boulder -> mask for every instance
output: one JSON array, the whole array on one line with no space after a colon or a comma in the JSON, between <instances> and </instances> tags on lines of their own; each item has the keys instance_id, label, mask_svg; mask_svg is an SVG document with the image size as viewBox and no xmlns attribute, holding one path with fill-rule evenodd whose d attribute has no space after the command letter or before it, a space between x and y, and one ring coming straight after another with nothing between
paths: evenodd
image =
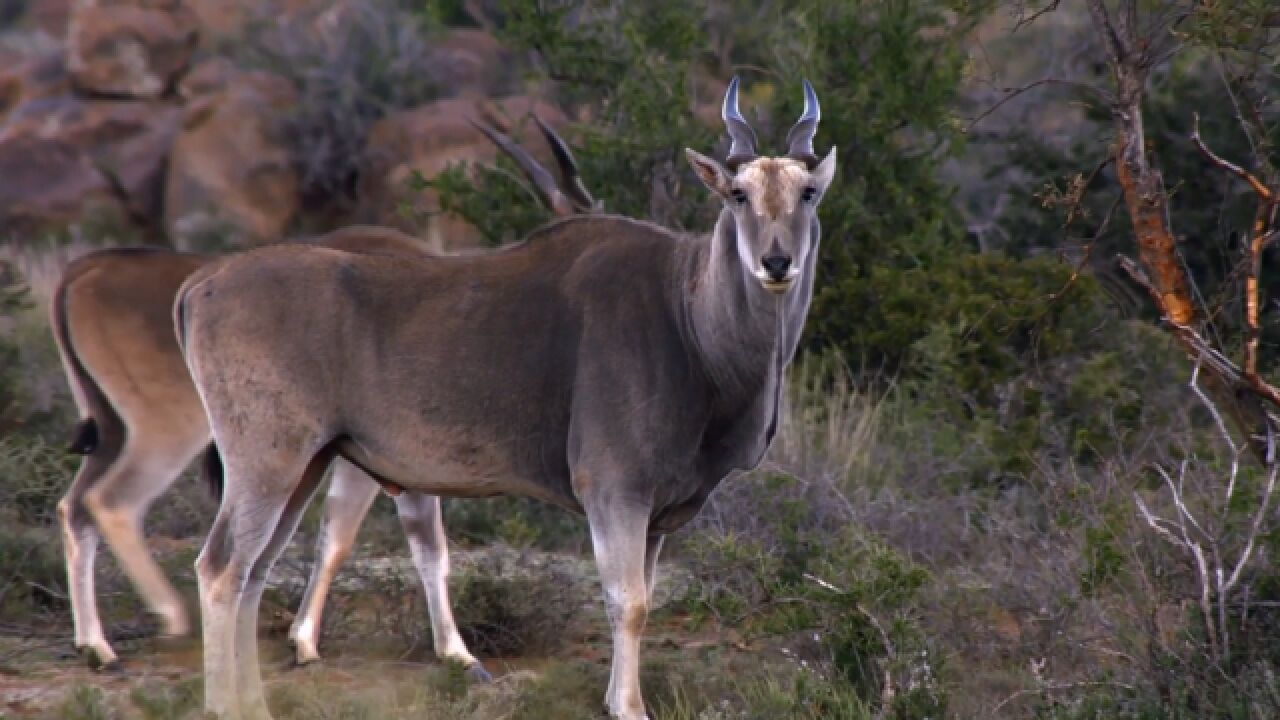
<instances>
[{"instance_id":1,"label":"boulder","mask_svg":"<svg viewBox=\"0 0 1280 720\"><path fill-rule=\"evenodd\" d=\"M75 0L67 35L67 64L77 87L87 92L137 98L155 98L167 91L187 66L198 43L198 18L182 0Z\"/></svg>"},{"instance_id":2,"label":"boulder","mask_svg":"<svg viewBox=\"0 0 1280 720\"><path fill-rule=\"evenodd\" d=\"M0 184L0 235L33 231L71 223L86 217L122 220L126 212L107 179L93 164L89 156L73 144L62 139L42 137L27 131L8 134L0 138L0 176L6 180Z\"/></svg>"},{"instance_id":3,"label":"boulder","mask_svg":"<svg viewBox=\"0 0 1280 720\"><path fill-rule=\"evenodd\" d=\"M478 29L459 28L451 30L432 41L431 60L435 70L435 77L442 78L444 94L462 96L476 94L486 95L504 89L515 66L510 53L488 32Z\"/></svg>"},{"instance_id":4,"label":"boulder","mask_svg":"<svg viewBox=\"0 0 1280 720\"><path fill-rule=\"evenodd\" d=\"M28 54L0 49L0 128L4 124L12 111L34 100L46 97L70 93L70 80L65 68L61 51L57 49Z\"/></svg>"},{"instance_id":5,"label":"boulder","mask_svg":"<svg viewBox=\"0 0 1280 720\"><path fill-rule=\"evenodd\" d=\"M42 31L51 37L61 39L65 37L73 4L71 0L32 0L26 9L25 19L33 27Z\"/></svg>"},{"instance_id":6,"label":"boulder","mask_svg":"<svg viewBox=\"0 0 1280 720\"><path fill-rule=\"evenodd\" d=\"M164 227L177 248L198 249L211 237L239 246L280 239L298 209L298 177L289 151L276 123L295 101L294 89L286 79L263 72L247 72L224 80L221 88L193 97L185 108L182 127L174 143L167 175L164 206Z\"/></svg>"},{"instance_id":7,"label":"boulder","mask_svg":"<svg viewBox=\"0 0 1280 720\"><path fill-rule=\"evenodd\" d=\"M218 92L225 88L234 78L240 74L240 70L228 59L224 57L213 57L202 61L196 65L182 78L177 87L177 94L183 99L188 101Z\"/></svg>"},{"instance_id":8,"label":"boulder","mask_svg":"<svg viewBox=\"0 0 1280 720\"><path fill-rule=\"evenodd\" d=\"M423 237L434 250L442 251L478 246L483 239L474 227L451 215L438 214L438 197L433 189L417 195L407 185L415 170L429 180L456 163L491 163L500 151L467 120L482 117L474 99L450 98L389 115L375 124L369 134L360 179L358 220L395 227ZM494 103L506 117L519 122L533 110L552 127L562 127L567 119L556 107L529 97L515 96ZM513 137L543 164L552 169L553 160L544 140L532 122L519 124ZM428 217L425 223L406 219L398 209L406 203L419 208Z\"/></svg>"},{"instance_id":9,"label":"boulder","mask_svg":"<svg viewBox=\"0 0 1280 720\"><path fill-rule=\"evenodd\" d=\"M103 214L116 220L158 225L166 159L181 117L177 105L151 101L97 101L68 94L35 97L12 109L0 131L0 176L7 180L0 187L0 226L43 227L61 226Z\"/></svg>"},{"instance_id":10,"label":"boulder","mask_svg":"<svg viewBox=\"0 0 1280 720\"><path fill-rule=\"evenodd\" d=\"M208 46L245 34L246 29L263 22L276 22L283 18L296 18L316 10L334 0L185 0L197 17L201 42Z\"/></svg>"}]
</instances>

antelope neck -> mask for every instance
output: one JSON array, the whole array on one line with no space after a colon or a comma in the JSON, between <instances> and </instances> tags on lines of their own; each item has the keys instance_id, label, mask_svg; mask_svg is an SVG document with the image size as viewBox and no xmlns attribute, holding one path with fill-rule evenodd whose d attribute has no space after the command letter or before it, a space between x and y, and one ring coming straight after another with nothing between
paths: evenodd
<instances>
[{"instance_id":1,"label":"antelope neck","mask_svg":"<svg viewBox=\"0 0 1280 720\"><path fill-rule=\"evenodd\" d=\"M765 291L749 273L738 255L736 227L732 212L726 208L721 213L710 236L687 244L688 252L682 269L679 288L685 335L696 360L719 394L730 397L764 389L791 359L795 344L787 341L799 333L812 291L812 282L800 282L789 292L780 296Z\"/></svg>"}]
</instances>

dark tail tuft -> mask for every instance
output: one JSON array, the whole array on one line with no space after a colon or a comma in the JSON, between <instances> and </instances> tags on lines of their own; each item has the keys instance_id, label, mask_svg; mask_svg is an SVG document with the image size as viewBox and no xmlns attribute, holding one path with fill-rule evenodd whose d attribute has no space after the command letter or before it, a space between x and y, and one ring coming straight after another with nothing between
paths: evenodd
<instances>
[{"instance_id":1,"label":"dark tail tuft","mask_svg":"<svg viewBox=\"0 0 1280 720\"><path fill-rule=\"evenodd\" d=\"M86 455L92 454L97 449L99 442L99 434L97 422L91 417L79 422L76 426L73 437L67 450L73 454Z\"/></svg>"},{"instance_id":2,"label":"dark tail tuft","mask_svg":"<svg viewBox=\"0 0 1280 720\"><path fill-rule=\"evenodd\" d=\"M217 501L221 502L224 488L224 468L216 444L210 443L204 453L202 461L202 478L208 487L211 494Z\"/></svg>"}]
</instances>

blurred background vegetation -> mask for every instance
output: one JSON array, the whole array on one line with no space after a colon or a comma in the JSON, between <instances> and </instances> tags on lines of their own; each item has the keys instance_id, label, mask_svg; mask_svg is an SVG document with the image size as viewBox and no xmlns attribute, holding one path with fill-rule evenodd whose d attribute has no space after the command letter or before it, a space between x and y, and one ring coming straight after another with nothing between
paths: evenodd
<instances>
[{"instance_id":1,"label":"blurred background vegetation","mask_svg":"<svg viewBox=\"0 0 1280 720\"><path fill-rule=\"evenodd\" d=\"M682 149L724 153L718 103L730 75L744 77L743 109L768 151L776 151L801 108L800 78L811 79L823 103L817 148L839 147L839 174L822 206L823 240L818 288L776 443L762 469L726 483L697 520L667 545L671 573L687 579L655 620L645 684L657 718L1271 718L1280 715L1279 529L1263 468L1242 457L1190 382L1192 369L1143 291L1113 265L1116 253L1138 254L1113 162L1112 71L1088 2L650 0L644 3L548 0L356 0L260 14L200 45L191 66L218 62L283 79L294 96L267 124L296 176L297 209L286 218L286 233L303 234L354 221L394 222L420 233L446 215L465 222L482 245L513 242L548 218L507 160L461 154L447 171L409 162L413 173L382 173L375 153L382 129L431 104L528 95L556 109L587 184L608 210L701 233L719 210L686 168ZM1168 51L1152 57L1142 105L1147 147L1164 179L1181 265L1194 283L1203 335L1234 357L1242 341L1242 246L1258 205L1248 186L1209 165L1188 139L1197 114L1204 141L1220 155L1273 180L1280 132L1280 19L1269 1L1166 2L1136 3L1137 28ZM60 448L74 416L43 316L46 290L65 258L92 246L148 242L231 251L263 240L216 223L185 240L163 217L83 215L59 223L0 223L0 635L0 673L70 636L70 624L51 510L76 465ZM599 631L564 609L595 601L573 578L576 566L538 565L533 558L590 554L581 520L527 500L447 501L447 529L457 548L510 547L518 559L481 559L459 570L454 591L467 640L536 673L517 685L515 698L460 694L446 667L409 700L391 690L335 707L292 687L274 700L294 716L593 717L601 664L571 649L600 642ZM373 611L335 591L325 635L338 658L382 643L395 656L424 655L430 629L413 581L372 574L364 560L404 552L389 502L379 501L349 574L379 591ZM151 534L173 540L161 557L183 583L214 506L181 480L148 519ZM33 58L59 40L40 24L37 0L0 2L0 51ZM432 54L458 37L491 40L502 52L470 90ZM1279 360L1272 247L1262 259L1261 374L1274 378ZM178 717L195 705L190 689L150 688L121 703L149 717ZM116 636L135 634L131 592L109 564L100 582ZM1241 578L1234 590L1206 584L1192 545ZM91 713L110 700L86 688L69 695L59 713ZM196 119L198 93L176 85L165 98ZM0 167L6 126L23 121L0 91ZM394 216L369 215L394 176ZM285 585L272 602L291 613L299 594ZM1184 543L1169 518L1198 518ZM511 564L532 563L546 572L511 575ZM1130 3L1104 2L1116 18Z\"/></svg>"}]
</instances>

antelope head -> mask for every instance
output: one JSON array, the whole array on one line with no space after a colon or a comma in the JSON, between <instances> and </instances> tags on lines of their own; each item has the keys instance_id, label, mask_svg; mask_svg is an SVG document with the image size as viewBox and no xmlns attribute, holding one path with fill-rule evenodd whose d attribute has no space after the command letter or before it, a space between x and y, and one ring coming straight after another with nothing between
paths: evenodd
<instances>
[{"instance_id":1,"label":"antelope head","mask_svg":"<svg viewBox=\"0 0 1280 720\"><path fill-rule=\"evenodd\" d=\"M803 114L787 135L788 153L780 157L756 157L756 135L738 109L738 80L736 76L729 84L723 104L722 115L731 139L731 146L724 164L687 148L686 153L692 166L704 184L721 199L734 224L738 257L746 273L757 281L764 290L779 295L786 293L800 275L815 244L816 208L835 173L837 150L833 147L821 161L813 152L813 139L820 117L818 100L810 82L804 81L805 106Z\"/></svg>"}]
</instances>

